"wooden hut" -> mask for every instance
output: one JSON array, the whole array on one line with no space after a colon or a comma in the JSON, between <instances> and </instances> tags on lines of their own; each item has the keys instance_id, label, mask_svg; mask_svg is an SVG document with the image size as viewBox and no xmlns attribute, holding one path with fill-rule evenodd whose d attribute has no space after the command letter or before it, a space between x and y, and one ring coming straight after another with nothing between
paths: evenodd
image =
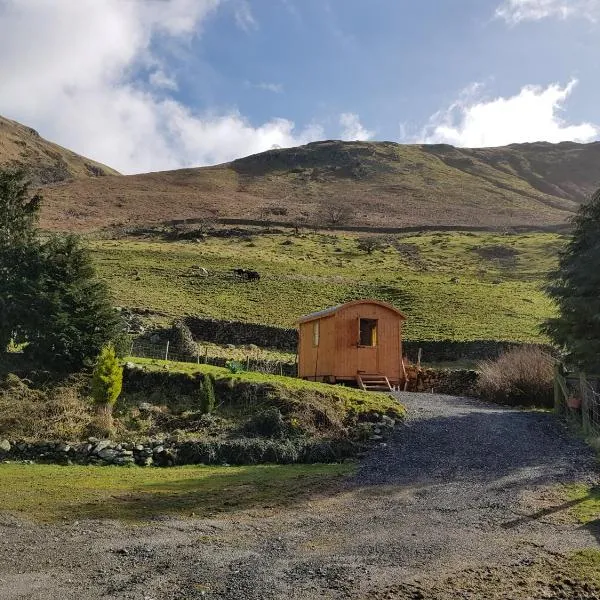
<instances>
[{"instance_id":1,"label":"wooden hut","mask_svg":"<svg viewBox=\"0 0 600 600\"><path fill-rule=\"evenodd\" d=\"M402 357L402 327L406 317L393 306L377 300L357 300L304 316L299 321L298 376L304 379L334 383L341 381L353 381L364 389L391 389L390 385L399 385L406 379Z\"/></svg>"}]
</instances>

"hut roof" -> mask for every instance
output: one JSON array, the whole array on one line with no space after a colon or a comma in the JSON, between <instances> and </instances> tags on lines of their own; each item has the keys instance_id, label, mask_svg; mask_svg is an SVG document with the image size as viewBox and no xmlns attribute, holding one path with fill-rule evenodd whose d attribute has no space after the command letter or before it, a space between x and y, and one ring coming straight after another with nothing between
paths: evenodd
<instances>
[{"instance_id":1,"label":"hut roof","mask_svg":"<svg viewBox=\"0 0 600 600\"><path fill-rule=\"evenodd\" d=\"M398 315L401 319L406 320L406 317L403 313L393 306L384 302L376 300L356 300L350 302L338 305L300 317L297 323L304 323L334 315L339 311L348 307L359 305L376 305L385 308Z\"/></svg>"}]
</instances>

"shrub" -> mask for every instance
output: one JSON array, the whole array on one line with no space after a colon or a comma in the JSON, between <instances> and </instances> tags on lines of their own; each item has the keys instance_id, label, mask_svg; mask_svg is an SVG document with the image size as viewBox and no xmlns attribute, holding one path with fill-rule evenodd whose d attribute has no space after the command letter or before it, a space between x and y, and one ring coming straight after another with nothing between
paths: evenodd
<instances>
[{"instance_id":1,"label":"shrub","mask_svg":"<svg viewBox=\"0 0 600 600\"><path fill-rule=\"evenodd\" d=\"M236 374L241 373L245 370L243 366L239 361L230 360L226 362L226 367L232 374Z\"/></svg>"},{"instance_id":2,"label":"shrub","mask_svg":"<svg viewBox=\"0 0 600 600\"><path fill-rule=\"evenodd\" d=\"M283 438L287 430L287 426L279 409L274 407L260 412L256 414L250 419L246 423L243 428L245 433L252 436L259 436L275 438Z\"/></svg>"},{"instance_id":3,"label":"shrub","mask_svg":"<svg viewBox=\"0 0 600 600\"><path fill-rule=\"evenodd\" d=\"M112 431L112 413L113 407L122 390L123 376L123 369L117 360L114 347L110 344L102 349L92 375L91 388L92 397L96 406L97 419L95 424L96 432L101 435L110 435Z\"/></svg>"},{"instance_id":4,"label":"shrub","mask_svg":"<svg viewBox=\"0 0 600 600\"><path fill-rule=\"evenodd\" d=\"M216 400L213 380L210 375L206 375L200 383L199 385L200 401L200 409L203 414L210 414L214 412L216 404Z\"/></svg>"},{"instance_id":5,"label":"shrub","mask_svg":"<svg viewBox=\"0 0 600 600\"><path fill-rule=\"evenodd\" d=\"M198 349L191 332L188 326L183 321L180 320L173 322L169 335L170 343L170 350L175 353L188 357L197 355Z\"/></svg>"},{"instance_id":6,"label":"shrub","mask_svg":"<svg viewBox=\"0 0 600 600\"><path fill-rule=\"evenodd\" d=\"M10 374L0 386L0 435L15 439L78 440L85 436L89 424L92 418L91 407L80 395L78 385L74 383L43 389L34 389L27 381Z\"/></svg>"},{"instance_id":7,"label":"shrub","mask_svg":"<svg viewBox=\"0 0 600 600\"><path fill-rule=\"evenodd\" d=\"M479 364L480 375L476 390L479 396L484 399L503 404L514 406L534 406L553 407L553 379L554 375L553 358L548 354L535 346L525 346L507 351L494 361L485 361Z\"/></svg>"}]
</instances>

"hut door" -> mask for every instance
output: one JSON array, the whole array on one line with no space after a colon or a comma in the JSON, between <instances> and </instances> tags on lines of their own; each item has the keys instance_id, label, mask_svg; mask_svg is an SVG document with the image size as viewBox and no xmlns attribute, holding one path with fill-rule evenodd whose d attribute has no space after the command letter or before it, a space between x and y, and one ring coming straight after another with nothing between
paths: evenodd
<instances>
[{"instance_id":1,"label":"hut door","mask_svg":"<svg viewBox=\"0 0 600 600\"><path fill-rule=\"evenodd\" d=\"M378 373L379 369L378 352L379 352L378 337L378 322L376 319L358 318L358 341L357 345L358 359L358 366L356 370L367 373Z\"/></svg>"}]
</instances>

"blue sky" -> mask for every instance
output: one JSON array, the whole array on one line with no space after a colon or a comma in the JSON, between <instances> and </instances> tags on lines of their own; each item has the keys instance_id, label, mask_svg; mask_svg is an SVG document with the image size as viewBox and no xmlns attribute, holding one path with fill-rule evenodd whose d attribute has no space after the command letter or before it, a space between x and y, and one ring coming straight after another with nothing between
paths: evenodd
<instances>
[{"instance_id":1,"label":"blue sky","mask_svg":"<svg viewBox=\"0 0 600 600\"><path fill-rule=\"evenodd\" d=\"M323 138L391 140L401 142L444 142L467 146L492 145L528 141L594 140L600 138L597 111L600 0L319 0L60 0L0 0L0 54L12 59L0 62L0 114L36 127L42 135L128 173L217 163L276 146L289 146Z\"/></svg>"}]
</instances>

